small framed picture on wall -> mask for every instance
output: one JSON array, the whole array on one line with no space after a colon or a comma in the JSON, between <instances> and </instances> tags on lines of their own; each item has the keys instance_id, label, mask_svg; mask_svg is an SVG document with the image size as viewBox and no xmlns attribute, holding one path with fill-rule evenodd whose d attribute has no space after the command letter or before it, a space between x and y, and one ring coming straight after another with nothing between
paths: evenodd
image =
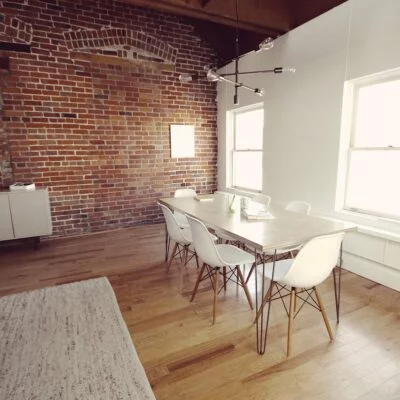
<instances>
[{"instance_id":1,"label":"small framed picture on wall","mask_svg":"<svg viewBox=\"0 0 400 400\"><path fill-rule=\"evenodd\" d=\"M194 134L194 125L186 125L170 124L171 146L171 158L191 158L195 157Z\"/></svg>"}]
</instances>

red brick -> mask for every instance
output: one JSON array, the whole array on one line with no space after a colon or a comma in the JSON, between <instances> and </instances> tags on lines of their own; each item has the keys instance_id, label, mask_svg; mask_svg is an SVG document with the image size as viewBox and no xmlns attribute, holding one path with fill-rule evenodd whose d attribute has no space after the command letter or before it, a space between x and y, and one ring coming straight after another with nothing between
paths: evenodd
<instances>
[{"instance_id":1,"label":"red brick","mask_svg":"<svg viewBox=\"0 0 400 400\"><path fill-rule=\"evenodd\" d=\"M180 186L194 187L199 193L205 193L216 189L216 170L217 156L215 85L206 81L189 84L181 84L176 77L181 72L203 71L203 66L214 61L213 51L195 39L192 26L184 18L142 9L128 4L107 2L98 9L98 1L63 2L63 13L45 8L48 2L37 1L34 7L21 3L17 18L24 22L16 29L24 29L32 23L34 39L31 54L22 53L12 57L11 74L0 77L5 106L6 127L15 180L34 180L37 184L49 186L55 235L69 235L162 221L161 213L156 203L157 198L169 196ZM94 29L88 41L106 44L109 37L113 43L130 44L140 45L140 40L150 37L155 38L147 46L162 57L176 57L175 71L158 71L146 63L121 66L74 60L69 52L70 45L63 39L87 39L86 29ZM170 159L169 124L186 123L195 125L197 159ZM62 114L77 114L76 118L63 118ZM104 21L112 21L113 28L101 29L109 24ZM4 19L8 25L14 16ZM76 31L63 35L72 27Z\"/></svg>"}]
</instances>

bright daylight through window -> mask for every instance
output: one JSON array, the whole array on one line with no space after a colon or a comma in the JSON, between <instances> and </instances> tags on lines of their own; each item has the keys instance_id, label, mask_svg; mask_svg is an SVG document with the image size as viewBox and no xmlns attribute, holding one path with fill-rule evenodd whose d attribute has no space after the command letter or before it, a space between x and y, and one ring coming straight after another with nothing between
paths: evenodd
<instances>
[{"instance_id":1,"label":"bright daylight through window","mask_svg":"<svg viewBox=\"0 0 400 400\"><path fill-rule=\"evenodd\" d=\"M233 111L233 140L232 163L231 167L232 175L232 186L238 188L246 189L256 191L261 191L262 187L262 165L263 143L263 136L264 114L263 105L256 108L237 110Z\"/></svg>"},{"instance_id":2,"label":"bright daylight through window","mask_svg":"<svg viewBox=\"0 0 400 400\"><path fill-rule=\"evenodd\" d=\"M400 169L400 71L390 72L356 80L349 82L352 95L351 125L350 123L351 135L348 156L348 166L344 205L345 209L353 211L396 219L400 219L400 191L398 178Z\"/></svg>"}]
</instances>

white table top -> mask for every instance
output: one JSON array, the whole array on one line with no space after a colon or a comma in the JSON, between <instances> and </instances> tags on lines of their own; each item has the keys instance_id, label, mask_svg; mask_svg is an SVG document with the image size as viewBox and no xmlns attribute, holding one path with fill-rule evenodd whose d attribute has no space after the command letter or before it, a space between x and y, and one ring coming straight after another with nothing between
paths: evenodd
<instances>
[{"instance_id":1,"label":"white table top","mask_svg":"<svg viewBox=\"0 0 400 400\"><path fill-rule=\"evenodd\" d=\"M316 236L344 231L353 231L357 229L354 224L311 216L293 212L287 211L279 207L272 207L268 210L274 215L274 219L268 220L249 220L241 214L240 210L233 212L229 211L229 208L214 197L213 201L200 201L190 198L168 198L160 199L159 202L174 210L187 214L200 220L209 227L224 232L235 238L252 246L259 251L263 251L298 245L307 241Z\"/></svg>"}]
</instances>

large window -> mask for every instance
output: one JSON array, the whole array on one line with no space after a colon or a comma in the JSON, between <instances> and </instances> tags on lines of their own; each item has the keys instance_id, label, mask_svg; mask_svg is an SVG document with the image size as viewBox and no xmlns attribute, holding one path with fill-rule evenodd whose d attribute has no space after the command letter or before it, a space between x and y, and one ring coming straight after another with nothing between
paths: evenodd
<instances>
[{"instance_id":1,"label":"large window","mask_svg":"<svg viewBox=\"0 0 400 400\"><path fill-rule=\"evenodd\" d=\"M231 162L232 184L233 187L255 191L262 191L262 170L263 138L264 112L262 105L248 109L236 110L232 113L232 121L233 141Z\"/></svg>"},{"instance_id":2,"label":"large window","mask_svg":"<svg viewBox=\"0 0 400 400\"><path fill-rule=\"evenodd\" d=\"M347 173L344 201L344 208L352 211L396 219L400 219L400 186L399 182L400 166L400 71L392 71L348 82L351 99L350 128L350 145L348 150Z\"/></svg>"}]
</instances>

